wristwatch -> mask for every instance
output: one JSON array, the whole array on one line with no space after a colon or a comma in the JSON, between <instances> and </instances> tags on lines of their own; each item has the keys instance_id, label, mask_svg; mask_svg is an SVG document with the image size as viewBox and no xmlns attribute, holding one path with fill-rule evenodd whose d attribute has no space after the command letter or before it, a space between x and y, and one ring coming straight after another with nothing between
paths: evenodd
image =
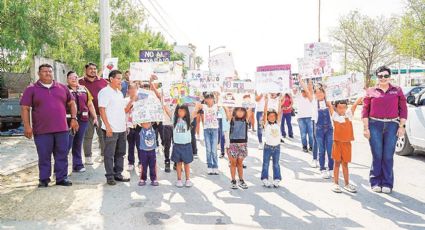
<instances>
[{"instance_id":1,"label":"wristwatch","mask_svg":"<svg viewBox=\"0 0 425 230\"><path fill-rule=\"evenodd\" d=\"M77 121L78 121L77 117L71 117L71 121L73 119Z\"/></svg>"},{"instance_id":2,"label":"wristwatch","mask_svg":"<svg viewBox=\"0 0 425 230\"><path fill-rule=\"evenodd\" d=\"M399 125L399 129L401 127L402 128L406 128L406 125L404 123L403 125Z\"/></svg>"}]
</instances>

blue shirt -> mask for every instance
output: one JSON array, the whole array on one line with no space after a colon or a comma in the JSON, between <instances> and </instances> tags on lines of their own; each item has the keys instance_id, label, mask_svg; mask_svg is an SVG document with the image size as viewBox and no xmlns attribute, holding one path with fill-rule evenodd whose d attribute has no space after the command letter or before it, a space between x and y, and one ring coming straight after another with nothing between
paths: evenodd
<instances>
[{"instance_id":1,"label":"blue shirt","mask_svg":"<svg viewBox=\"0 0 425 230\"><path fill-rule=\"evenodd\" d=\"M224 109L225 108L220 107L219 112L221 114L222 118L222 128L223 132L227 132L230 131L230 123L227 119L227 115Z\"/></svg>"},{"instance_id":2,"label":"blue shirt","mask_svg":"<svg viewBox=\"0 0 425 230\"><path fill-rule=\"evenodd\" d=\"M126 96L128 89L128 85L129 85L128 81L123 80L121 83L121 91L124 97L126 97Z\"/></svg>"},{"instance_id":3,"label":"blue shirt","mask_svg":"<svg viewBox=\"0 0 425 230\"><path fill-rule=\"evenodd\" d=\"M173 137L174 143L179 144L186 144L191 143L191 132L190 127L188 128L187 124L183 119L179 118L173 130Z\"/></svg>"},{"instance_id":4,"label":"blue shirt","mask_svg":"<svg viewBox=\"0 0 425 230\"><path fill-rule=\"evenodd\" d=\"M154 129L152 127L148 129L146 129L142 128L139 134L140 136L140 149L147 151L148 150L152 150L157 148L156 139L156 137Z\"/></svg>"}]
</instances>

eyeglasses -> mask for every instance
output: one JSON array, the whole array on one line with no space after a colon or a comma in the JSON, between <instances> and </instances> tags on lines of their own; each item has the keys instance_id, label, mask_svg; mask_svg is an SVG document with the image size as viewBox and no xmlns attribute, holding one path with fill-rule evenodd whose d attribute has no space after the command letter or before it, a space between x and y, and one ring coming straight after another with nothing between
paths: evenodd
<instances>
[{"instance_id":1,"label":"eyeglasses","mask_svg":"<svg viewBox=\"0 0 425 230\"><path fill-rule=\"evenodd\" d=\"M383 75L379 74L376 76L380 79L384 78L388 78L391 76L389 74L385 74Z\"/></svg>"}]
</instances>

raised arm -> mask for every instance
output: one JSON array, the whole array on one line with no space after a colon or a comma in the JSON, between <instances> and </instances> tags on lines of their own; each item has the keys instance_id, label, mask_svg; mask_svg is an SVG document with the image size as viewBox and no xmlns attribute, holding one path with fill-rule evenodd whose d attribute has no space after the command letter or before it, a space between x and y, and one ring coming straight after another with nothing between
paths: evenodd
<instances>
[{"instance_id":1,"label":"raised arm","mask_svg":"<svg viewBox=\"0 0 425 230\"><path fill-rule=\"evenodd\" d=\"M267 119L268 105L268 96L266 96L265 99L264 107L263 116L263 125L267 123Z\"/></svg>"},{"instance_id":2,"label":"raised arm","mask_svg":"<svg viewBox=\"0 0 425 230\"><path fill-rule=\"evenodd\" d=\"M196 117L197 114L202 107L202 104L198 102L195 104L195 108L193 112L192 113L192 117Z\"/></svg>"},{"instance_id":3,"label":"raised arm","mask_svg":"<svg viewBox=\"0 0 425 230\"><path fill-rule=\"evenodd\" d=\"M356 109L358 105L362 102L363 98L364 97L359 97L352 106L351 109L352 114L354 115Z\"/></svg>"},{"instance_id":4,"label":"raised arm","mask_svg":"<svg viewBox=\"0 0 425 230\"><path fill-rule=\"evenodd\" d=\"M310 89L309 91L308 86L304 81L301 76L300 74L298 78L300 84L302 88L305 92L307 94L307 98L311 101L313 100L313 96L311 91L310 93Z\"/></svg>"},{"instance_id":5,"label":"raised arm","mask_svg":"<svg viewBox=\"0 0 425 230\"><path fill-rule=\"evenodd\" d=\"M334 108L331 102L330 101L326 101L326 104L330 112L331 116L334 114Z\"/></svg>"},{"instance_id":6,"label":"raised arm","mask_svg":"<svg viewBox=\"0 0 425 230\"><path fill-rule=\"evenodd\" d=\"M153 85L153 80L157 77L154 75L152 75L149 82L150 86L152 90L155 94L159 100L162 100L162 97L160 93L156 87L154 83Z\"/></svg>"}]
</instances>

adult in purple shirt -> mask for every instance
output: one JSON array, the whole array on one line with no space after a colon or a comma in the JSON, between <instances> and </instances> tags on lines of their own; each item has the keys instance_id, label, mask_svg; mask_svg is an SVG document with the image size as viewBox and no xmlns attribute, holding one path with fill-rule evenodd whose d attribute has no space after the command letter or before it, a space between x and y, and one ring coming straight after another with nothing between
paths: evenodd
<instances>
[{"instance_id":1,"label":"adult in purple shirt","mask_svg":"<svg viewBox=\"0 0 425 230\"><path fill-rule=\"evenodd\" d=\"M69 107L71 114L70 128L73 132L77 132L79 127L77 120L77 109L74 99L69 90L65 85L58 83L53 80L53 70L51 65L43 64L39 66L38 76L40 80L26 88L20 101L21 109L21 115L24 126L24 133L27 138L31 139L33 135L38 155L39 179L39 187L47 187L50 181L51 171L51 156L53 153L54 159L54 171L56 178L56 185L71 186L72 182L68 178L68 147L69 131L66 116L66 107ZM30 121L30 113L31 111L32 125Z\"/></svg>"},{"instance_id":2,"label":"adult in purple shirt","mask_svg":"<svg viewBox=\"0 0 425 230\"><path fill-rule=\"evenodd\" d=\"M405 135L405 124L407 117L407 106L406 99L400 87L394 86L390 84L391 71L388 67L382 66L377 69L376 74L379 81L377 86L368 89L365 95L362 116L364 127L364 136L369 139L373 159L370 174L370 182L372 190L375 192L391 193L393 188L394 179L393 170L393 160L397 138Z\"/></svg>"},{"instance_id":3,"label":"adult in purple shirt","mask_svg":"<svg viewBox=\"0 0 425 230\"><path fill-rule=\"evenodd\" d=\"M83 147L85 158L85 165L93 165L92 155L92 146L94 131L96 131L98 137L99 147L101 152L101 156L105 155L104 154L104 142L103 133L101 128L102 124L102 121L99 114L98 99L98 93L109 84L107 81L97 75L97 68L96 64L92 63L85 64L85 76L79 80L79 84L86 87L89 91L93 98L93 103L97 116L96 118L92 116L90 117L88 126L85 134L83 143ZM97 118L97 124L93 121ZM103 157L99 158L102 159Z\"/></svg>"}]
</instances>

